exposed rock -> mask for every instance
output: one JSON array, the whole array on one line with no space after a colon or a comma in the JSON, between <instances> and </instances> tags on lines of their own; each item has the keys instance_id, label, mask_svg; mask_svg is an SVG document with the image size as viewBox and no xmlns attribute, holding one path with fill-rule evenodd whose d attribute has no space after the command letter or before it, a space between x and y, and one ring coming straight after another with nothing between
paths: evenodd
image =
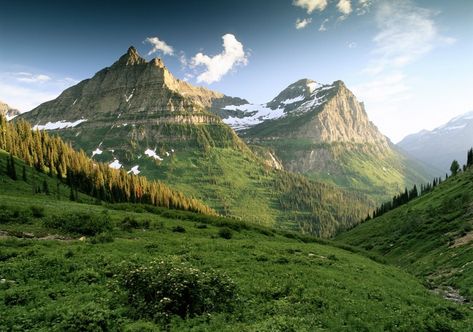
<instances>
[{"instance_id":1,"label":"exposed rock","mask_svg":"<svg viewBox=\"0 0 473 332\"><path fill-rule=\"evenodd\" d=\"M8 121L12 119L20 114L19 110L11 108L10 106L5 103L4 104L1 100L0 103L0 114L2 114L6 117Z\"/></svg>"}]
</instances>

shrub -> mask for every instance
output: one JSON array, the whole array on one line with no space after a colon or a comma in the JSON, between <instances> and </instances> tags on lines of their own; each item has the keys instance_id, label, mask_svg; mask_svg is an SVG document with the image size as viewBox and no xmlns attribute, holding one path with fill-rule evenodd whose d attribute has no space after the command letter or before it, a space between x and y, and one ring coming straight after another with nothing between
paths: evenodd
<instances>
[{"instance_id":1,"label":"shrub","mask_svg":"<svg viewBox=\"0 0 473 332\"><path fill-rule=\"evenodd\" d=\"M33 217L37 218L41 218L45 216L44 212L44 208L40 206L32 206L30 207Z\"/></svg>"},{"instance_id":2,"label":"shrub","mask_svg":"<svg viewBox=\"0 0 473 332\"><path fill-rule=\"evenodd\" d=\"M173 232L181 233L185 233L186 231L184 227L182 226L174 226L172 229Z\"/></svg>"},{"instance_id":3,"label":"shrub","mask_svg":"<svg viewBox=\"0 0 473 332\"><path fill-rule=\"evenodd\" d=\"M45 220L45 226L51 228L59 229L69 233L89 236L93 236L97 234L111 230L111 223L108 214L103 214L99 215L83 213L72 213L59 216L53 216Z\"/></svg>"},{"instance_id":4,"label":"shrub","mask_svg":"<svg viewBox=\"0 0 473 332\"><path fill-rule=\"evenodd\" d=\"M24 211L22 211L15 209L10 208L3 205L1 205L0 208L0 224L13 223L28 223L30 218L28 216Z\"/></svg>"},{"instance_id":5,"label":"shrub","mask_svg":"<svg viewBox=\"0 0 473 332\"><path fill-rule=\"evenodd\" d=\"M57 327L62 331L109 331L114 330L110 323L114 321L110 315L110 311L94 303L90 303L78 308L73 307L73 309L68 311L63 315L61 324Z\"/></svg>"},{"instance_id":6,"label":"shrub","mask_svg":"<svg viewBox=\"0 0 473 332\"><path fill-rule=\"evenodd\" d=\"M127 231L132 231L130 230L135 229L139 228L139 224L137 220L131 217L127 216L122 220L120 227L122 230Z\"/></svg>"},{"instance_id":7,"label":"shrub","mask_svg":"<svg viewBox=\"0 0 473 332\"><path fill-rule=\"evenodd\" d=\"M112 234L108 232L103 232L105 233L100 233L91 238L90 241L93 244L106 243L110 243L114 241L114 238Z\"/></svg>"},{"instance_id":8,"label":"shrub","mask_svg":"<svg viewBox=\"0 0 473 332\"><path fill-rule=\"evenodd\" d=\"M126 292L128 304L131 308L131 313L134 319L148 318L156 321L167 322L173 314L185 318L212 312L231 311L237 298L236 287L232 280L225 275L219 274L213 271L202 272L186 263L162 260L160 261L153 261L146 265L129 265L122 266L116 280L118 285Z\"/></svg>"},{"instance_id":9,"label":"shrub","mask_svg":"<svg viewBox=\"0 0 473 332\"><path fill-rule=\"evenodd\" d=\"M232 230L230 228L224 227L219 230L218 235L222 238L227 239L231 239L233 235Z\"/></svg>"},{"instance_id":10,"label":"shrub","mask_svg":"<svg viewBox=\"0 0 473 332\"><path fill-rule=\"evenodd\" d=\"M209 227L205 224L199 223L201 224L196 224L196 228L201 229L205 229Z\"/></svg>"}]
</instances>

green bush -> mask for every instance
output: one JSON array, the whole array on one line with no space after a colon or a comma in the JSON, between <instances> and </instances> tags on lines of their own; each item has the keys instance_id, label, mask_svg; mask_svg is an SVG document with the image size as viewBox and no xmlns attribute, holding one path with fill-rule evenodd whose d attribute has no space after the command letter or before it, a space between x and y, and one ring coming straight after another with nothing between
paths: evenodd
<instances>
[{"instance_id":1,"label":"green bush","mask_svg":"<svg viewBox=\"0 0 473 332\"><path fill-rule=\"evenodd\" d=\"M186 231L184 227L182 226L174 226L172 229L173 232L181 233L185 233Z\"/></svg>"},{"instance_id":2,"label":"green bush","mask_svg":"<svg viewBox=\"0 0 473 332\"><path fill-rule=\"evenodd\" d=\"M101 215L82 213L72 213L48 218L44 222L46 227L63 230L68 233L90 236L93 236L97 234L111 230L111 223L108 214L99 214Z\"/></svg>"},{"instance_id":3,"label":"green bush","mask_svg":"<svg viewBox=\"0 0 473 332\"><path fill-rule=\"evenodd\" d=\"M114 241L114 238L112 234L108 232L103 232L105 233L100 233L89 239L92 244L106 243L110 243Z\"/></svg>"},{"instance_id":4,"label":"green bush","mask_svg":"<svg viewBox=\"0 0 473 332\"><path fill-rule=\"evenodd\" d=\"M45 216L44 212L44 208L40 206L32 206L30 207L33 217L37 218L41 218Z\"/></svg>"},{"instance_id":5,"label":"green bush","mask_svg":"<svg viewBox=\"0 0 473 332\"><path fill-rule=\"evenodd\" d=\"M218 235L222 238L227 239L231 239L233 235L232 230L230 228L224 227L219 230Z\"/></svg>"},{"instance_id":6,"label":"green bush","mask_svg":"<svg viewBox=\"0 0 473 332\"><path fill-rule=\"evenodd\" d=\"M204 272L192 267L188 264L175 261L162 260L160 261L153 261L146 265L140 265L128 264L119 268L119 273L116 280L119 287L127 293L127 302L131 309L131 313L134 319L148 318L157 321L166 322L173 314L185 318L212 312L231 311L237 298L236 286L230 278L212 271Z\"/></svg>"},{"instance_id":7,"label":"green bush","mask_svg":"<svg viewBox=\"0 0 473 332\"><path fill-rule=\"evenodd\" d=\"M121 221L120 228L125 231L132 231L130 230L135 229L139 228L139 224L137 220L131 217L127 216Z\"/></svg>"},{"instance_id":8,"label":"green bush","mask_svg":"<svg viewBox=\"0 0 473 332\"><path fill-rule=\"evenodd\" d=\"M30 218L29 217L25 211L20 210L11 208L3 205L1 205L0 208L0 224L13 223L28 223Z\"/></svg>"},{"instance_id":9,"label":"green bush","mask_svg":"<svg viewBox=\"0 0 473 332\"><path fill-rule=\"evenodd\" d=\"M111 324L113 320L108 309L101 307L94 303L89 303L80 308L73 308L65 313L62 318L62 321L58 327L60 331L110 331L114 330Z\"/></svg>"}]
</instances>

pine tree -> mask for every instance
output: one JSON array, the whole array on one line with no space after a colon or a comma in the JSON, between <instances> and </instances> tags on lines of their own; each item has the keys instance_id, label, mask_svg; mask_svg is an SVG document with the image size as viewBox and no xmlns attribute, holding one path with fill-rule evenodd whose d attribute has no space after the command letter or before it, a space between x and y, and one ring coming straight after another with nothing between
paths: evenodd
<instances>
[{"instance_id":1,"label":"pine tree","mask_svg":"<svg viewBox=\"0 0 473 332\"><path fill-rule=\"evenodd\" d=\"M22 179L24 182L28 182L27 181L26 166L24 165L23 164L22 171Z\"/></svg>"},{"instance_id":2,"label":"pine tree","mask_svg":"<svg viewBox=\"0 0 473 332\"><path fill-rule=\"evenodd\" d=\"M14 158L12 153L10 153L7 163L7 167L8 175L10 178L16 181L17 179L15 163Z\"/></svg>"},{"instance_id":3,"label":"pine tree","mask_svg":"<svg viewBox=\"0 0 473 332\"><path fill-rule=\"evenodd\" d=\"M452 176L455 176L459 171L460 170L460 166L457 160L453 160L453 161L451 165L450 169Z\"/></svg>"},{"instance_id":4,"label":"pine tree","mask_svg":"<svg viewBox=\"0 0 473 332\"><path fill-rule=\"evenodd\" d=\"M50 194L49 190L49 186L47 181L46 180L46 179L43 180L42 189L43 193L47 194L48 195Z\"/></svg>"},{"instance_id":5,"label":"pine tree","mask_svg":"<svg viewBox=\"0 0 473 332\"><path fill-rule=\"evenodd\" d=\"M473 165L473 148L469 150L467 156L467 167L469 167Z\"/></svg>"}]
</instances>

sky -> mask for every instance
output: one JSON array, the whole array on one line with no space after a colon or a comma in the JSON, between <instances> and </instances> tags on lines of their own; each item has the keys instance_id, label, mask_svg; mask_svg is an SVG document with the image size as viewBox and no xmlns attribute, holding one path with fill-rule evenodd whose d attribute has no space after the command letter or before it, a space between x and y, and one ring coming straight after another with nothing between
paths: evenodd
<instances>
[{"instance_id":1,"label":"sky","mask_svg":"<svg viewBox=\"0 0 473 332\"><path fill-rule=\"evenodd\" d=\"M28 111L45 101L55 98L66 88L94 75L97 71L112 64L133 44L145 59L160 57L175 77L256 103L268 102L290 84L302 78L309 78L321 83L343 80L365 106L370 119L395 143L408 134L425 129L432 129L463 113L473 110L473 0L311 0L167 1L19 1L1 1L0 20L0 100L23 111Z\"/></svg>"}]
</instances>

